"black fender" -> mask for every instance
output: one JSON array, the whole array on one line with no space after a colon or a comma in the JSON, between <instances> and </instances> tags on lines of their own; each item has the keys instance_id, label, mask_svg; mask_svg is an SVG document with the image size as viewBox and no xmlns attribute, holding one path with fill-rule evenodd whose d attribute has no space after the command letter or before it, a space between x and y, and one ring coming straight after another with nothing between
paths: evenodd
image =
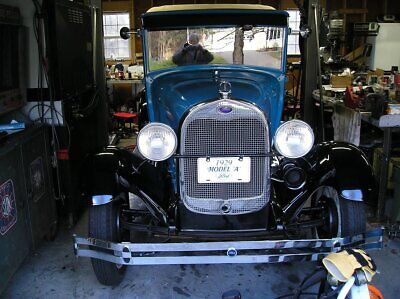
<instances>
[{"instance_id":1,"label":"black fender","mask_svg":"<svg viewBox=\"0 0 400 299\"><path fill-rule=\"evenodd\" d=\"M87 167L86 174L87 179L86 188L86 193L91 196L101 195L110 195L115 196L123 192L130 192L134 193L142 198L141 192L164 209L168 209L170 190L169 177L165 163L160 162L155 165L141 156L137 149L130 151L110 146L103 151L90 157L90 161L86 163Z\"/></svg>"},{"instance_id":2,"label":"black fender","mask_svg":"<svg viewBox=\"0 0 400 299\"><path fill-rule=\"evenodd\" d=\"M140 91L139 91L136 97L136 101L137 100L139 104L138 119L139 129L142 129L149 121L147 105L145 88L144 88Z\"/></svg>"},{"instance_id":3,"label":"black fender","mask_svg":"<svg viewBox=\"0 0 400 299\"><path fill-rule=\"evenodd\" d=\"M305 158L310 166L309 176L310 184L316 187L323 185L334 187L343 198L350 200L366 201L373 193L375 185L374 180L373 171L364 153L359 148L352 144L344 142L329 141L316 145Z\"/></svg>"},{"instance_id":4,"label":"black fender","mask_svg":"<svg viewBox=\"0 0 400 299\"><path fill-rule=\"evenodd\" d=\"M118 160L114 153L105 150L95 154L90 155L85 159L84 164L83 171L84 175L82 175L84 182L84 191L87 196L114 195L118 195L121 191L119 187L117 174L118 166Z\"/></svg>"},{"instance_id":5,"label":"black fender","mask_svg":"<svg viewBox=\"0 0 400 299\"><path fill-rule=\"evenodd\" d=\"M343 142L330 141L315 145L311 151L306 156L293 160L296 164L304 169L307 176L306 181L303 187L297 190L290 190L282 184L274 183L274 187L277 192L282 209L283 216L287 223L294 220L304 205L314 192L320 188L325 186L332 187L338 192L338 195L347 200L364 201L368 201L375 193L375 182L372 168L363 152L357 147L351 144Z\"/></svg>"}]
</instances>

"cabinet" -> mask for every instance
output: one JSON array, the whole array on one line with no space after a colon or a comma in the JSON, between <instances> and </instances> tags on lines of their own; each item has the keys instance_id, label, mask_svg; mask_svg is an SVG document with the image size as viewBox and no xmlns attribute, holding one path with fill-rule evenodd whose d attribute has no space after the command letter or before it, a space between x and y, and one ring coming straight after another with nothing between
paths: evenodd
<instances>
[{"instance_id":1,"label":"cabinet","mask_svg":"<svg viewBox=\"0 0 400 299\"><path fill-rule=\"evenodd\" d=\"M42 126L34 126L10 137L6 143L0 146L0 266L0 293L3 291L11 277L28 254L37 248L45 236L53 232L57 222L57 217L49 156L49 146L46 127Z\"/></svg>"}]
</instances>

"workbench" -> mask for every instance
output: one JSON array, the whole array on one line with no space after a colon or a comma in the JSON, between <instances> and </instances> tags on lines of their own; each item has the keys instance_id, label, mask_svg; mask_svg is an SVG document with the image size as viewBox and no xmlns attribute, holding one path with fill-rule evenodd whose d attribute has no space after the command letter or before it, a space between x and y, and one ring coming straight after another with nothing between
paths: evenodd
<instances>
[{"instance_id":1,"label":"workbench","mask_svg":"<svg viewBox=\"0 0 400 299\"><path fill-rule=\"evenodd\" d=\"M389 165L391 157L392 137L393 130L394 131L400 130L400 115L383 115L378 119L372 118L370 112L365 112L357 110L360 114L361 118L361 121L365 122L383 131L383 150L381 158L380 169L380 175L378 180L379 184L378 203L377 207L376 216L377 220L380 221L384 220L386 197L387 186L388 180L388 173ZM324 96L324 104L328 107L332 107L333 111L336 104L337 105L341 106L345 109L353 109L345 107L343 103L336 98ZM319 91L314 91L314 98L319 100Z\"/></svg>"},{"instance_id":2,"label":"workbench","mask_svg":"<svg viewBox=\"0 0 400 299\"><path fill-rule=\"evenodd\" d=\"M126 84L139 85L143 85L143 79L106 79L107 85L120 84Z\"/></svg>"},{"instance_id":3,"label":"workbench","mask_svg":"<svg viewBox=\"0 0 400 299\"><path fill-rule=\"evenodd\" d=\"M108 95L113 102L114 98L113 94L114 92L115 86L120 86L125 85L125 86L129 85L132 87L131 94L133 100L138 93L144 86L143 81L142 79L107 79L107 83ZM138 110L138 103L136 103L136 113Z\"/></svg>"}]
</instances>

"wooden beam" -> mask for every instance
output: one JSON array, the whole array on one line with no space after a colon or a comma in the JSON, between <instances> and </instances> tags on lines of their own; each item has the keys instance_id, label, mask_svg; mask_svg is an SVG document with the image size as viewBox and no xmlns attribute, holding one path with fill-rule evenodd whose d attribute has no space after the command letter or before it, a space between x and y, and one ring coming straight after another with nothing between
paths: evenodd
<instances>
[{"instance_id":1,"label":"wooden beam","mask_svg":"<svg viewBox=\"0 0 400 299\"><path fill-rule=\"evenodd\" d=\"M367 8L367 0L363 0L362 4L362 8L365 9ZM363 14L362 18L363 22L366 22L367 14L367 12Z\"/></svg>"},{"instance_id":2,"label":"wooden beam","mask_svg":"<svg viewBox=\"0 0 400 299\"><path fill-rule=\"evenodd\" d=\"M338 12L342 14L364 14L368 13L368 9L364 8L358 8L354 9L350 8L341 8L343 9L339 9Z\"/></svg>"}]
</instances>

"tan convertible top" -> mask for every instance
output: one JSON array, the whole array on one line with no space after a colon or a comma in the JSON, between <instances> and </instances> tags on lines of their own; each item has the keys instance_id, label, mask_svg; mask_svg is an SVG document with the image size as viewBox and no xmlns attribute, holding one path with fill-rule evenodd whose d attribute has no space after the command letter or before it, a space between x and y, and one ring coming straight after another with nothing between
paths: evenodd
<instances>
[{"instance_id":1,"label":"tan convertible top","mask_svg":"<svg viewBox=\"0 0 400 299\"><path fill-rule=\"evenodd\" d=\"M275 10L275 8L266 5L250 4L185 4L179 5L167 5L155 7L150 8L147 13L170 12L174 11L195 10L214 10L212 9L225 10L233 9L242 10Z\"/></svg>"}]
</instances>

